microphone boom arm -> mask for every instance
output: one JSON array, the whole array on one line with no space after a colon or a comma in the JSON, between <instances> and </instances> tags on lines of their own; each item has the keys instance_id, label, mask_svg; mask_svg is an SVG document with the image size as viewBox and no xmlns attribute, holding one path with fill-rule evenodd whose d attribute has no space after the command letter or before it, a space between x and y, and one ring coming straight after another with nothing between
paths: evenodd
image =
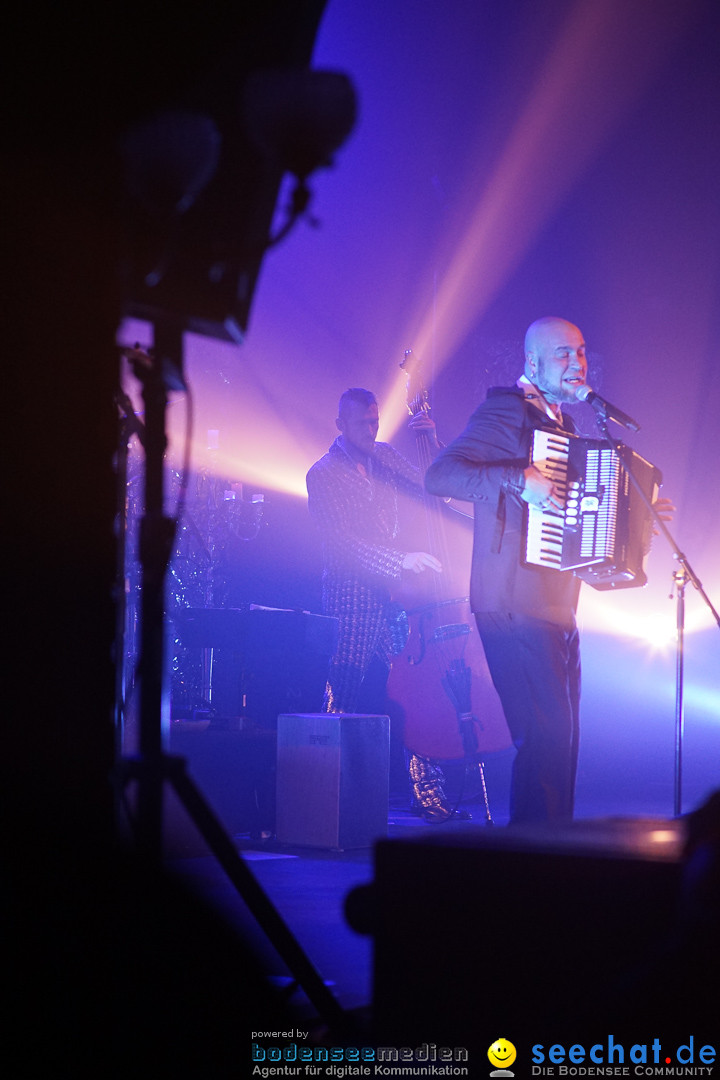
<instances>
[{"instance_id":1,"label":"microphone boom arm","mask_svg":"<svg viewBox=\"0 0 720 1080\"><path fill-rule=\"evenodd\" d=\"M610 419L632 431L636 432L640 430L640 425L623 411L608 402L586 385L578 387L576 395L578 400L589 403L597 413L599 418L604 422Z\"/></svg>"}]
</instances>

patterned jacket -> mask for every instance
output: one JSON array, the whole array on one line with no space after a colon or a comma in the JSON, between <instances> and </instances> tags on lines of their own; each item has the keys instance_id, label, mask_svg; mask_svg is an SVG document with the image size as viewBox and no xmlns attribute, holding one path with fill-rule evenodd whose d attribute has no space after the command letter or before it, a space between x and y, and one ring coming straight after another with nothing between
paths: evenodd
<instances>
[{"instance_id":1,"label":"patterned jacket","mask_svg":"<svg viewBox=\"0 0 720 1080\"><path fill-rule=\"evenodd\" d=\"M324 557L323 586L323 611L339 619L339 641L326 696L326 711L355 712L358 690L364 674L376 654L389 666L393 651L388 623L391 584L400 580L404 555L393 544L398 532L398 492L403 491L422 498L423 490L421 472L388 444L376 443L368 465L367 476L363 475L338 438L323 457L312 466L307 475L308 507L320 531Z\"/></svg>"}]
</instances>

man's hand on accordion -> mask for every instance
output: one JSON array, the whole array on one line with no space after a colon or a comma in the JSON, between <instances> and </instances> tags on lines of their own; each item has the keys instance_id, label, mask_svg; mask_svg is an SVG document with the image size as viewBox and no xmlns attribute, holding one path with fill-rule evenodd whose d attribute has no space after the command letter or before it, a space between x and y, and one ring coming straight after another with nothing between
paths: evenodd
<instances>
[{"instance_id":1,"label":"man's hand on accordion","mask_svg":"<svg viewBox=\"0 0 720 1080\"><path fill-rule=\"evenodd\" d=\"M658 497L653 504L653 509L662 521L669 521L673 520L674 512L676 508L670 499L663 497ZM656 535L659 530L655 530Z\"/></svg>"},{"instance_id":2,"label":"man's hand on accordion","mask_svg":"<svg viewBox=\"0 0 720 1080\"><path fill-rule=\"evenodd\" d=\"M663 497L658 497L652 505L654 511L662 522L668 522L673 520L674 512L676 508L670 499ZM652 544L652 538L661 532L654 517L652 531L644 545L644 555L648 554Z\"/></svg>"},{"instance_id":3,"label":"man's hand on accordion","mask_svg":"<svg viewBox=\"0 0 720 1080\"><path fill-rule=\"evenodd\" d=\"M536 465L532 464L524 470L525 485L520 497L528 504L542 510L550 510L556 512L562 510L564 503L563 496L556 488L552 480L541 472Z\"/></svg>"}]
</instances>

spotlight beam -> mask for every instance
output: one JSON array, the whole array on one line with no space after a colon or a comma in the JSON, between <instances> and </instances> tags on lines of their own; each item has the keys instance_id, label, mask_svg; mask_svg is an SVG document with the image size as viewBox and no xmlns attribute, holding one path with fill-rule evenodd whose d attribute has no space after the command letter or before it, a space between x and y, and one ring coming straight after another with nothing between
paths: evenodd
<instances>
[{"instance_id":1,"label":"spotlight beam","mask_svg":"<svg viewBox=\"0 0 720 1080\"><path fill-rule=\"evenodd\" d=\"M581 0L572 10L553 47L541 62L525 107L517 117L493 173L487 179L477 203L460 215L449 258L438 262L449 267L436 293L430 279L418 291L418 309L408 322L395 350L399 359L410 346L420 358L430 359L437 374L510 276L536 236L597 155L604 142L640 99L672 46L678 48L683 27L692 17L692 6L661 3L654 5L648 22L646 6L626 0ZM387 426L396 432L404 417L401 387L389 385L381 409ZM436 264L428 267L428 275L436 273Z\"/></svg>"}]
</instances>

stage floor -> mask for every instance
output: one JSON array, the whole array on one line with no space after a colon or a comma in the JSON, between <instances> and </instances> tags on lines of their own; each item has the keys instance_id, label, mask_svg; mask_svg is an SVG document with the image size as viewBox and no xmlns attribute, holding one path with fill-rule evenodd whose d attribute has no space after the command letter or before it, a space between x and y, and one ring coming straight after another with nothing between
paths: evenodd
<instances>
[{"instance_id":1,"label":"stage floor","mask_svg":"<svg viewBox=\"0 0 720 1080\"><path fill-rule=\"evenodd\" d=\"M281 844L273 839L252 839L247 835L236 835L232 839L245 864L343 1011L368 1009L372 996L372 938L353 931L344 914L347 897L357 888L373 881L373 848L339 851ZM169 871L201 898L230 926L234 927L258 959L267 978L281 990L293 983L292 974L213 854L195 854L170 860ZM388 818L388 837L397 837L426 831L433 835L462 831L483 824L482 807L471 808L472 821L456 820L433 826L408 810L398 799ZM300 1017L313 1017L314 1009L301 990L292 995L292 1003Z\"/></svg>"}]
</instances>

